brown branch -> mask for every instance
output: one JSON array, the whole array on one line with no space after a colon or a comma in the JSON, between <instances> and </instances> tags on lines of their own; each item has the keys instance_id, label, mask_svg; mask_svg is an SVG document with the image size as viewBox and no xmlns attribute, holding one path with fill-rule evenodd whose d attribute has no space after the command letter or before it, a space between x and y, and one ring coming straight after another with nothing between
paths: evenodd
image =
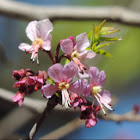
<instances>
[{"instance_id":1,"label":"brown branch","mask_svg":"<svg viewBox=\"0 0 140 140\"><path fill-rule=\"evenodd\" d=\"M38 20L48 18L51 20L65 19L78 20L90 20L97 19L101 20L105 19L117 22L119 22L131 25L139 25L140 27L140 14L139 12L135 12L129 9L123 7L117 6L112 6L92 7L87 7L67 6L39 6L28 4L21 2L12 1L6 0L1 0L0 5L0 14L11 17L26 20Z\"/></svg>"},{"instance_id":2,"label":"brown branch","mask_svg":"<svg viewBox=\"0 0 140 140\"><path fill-rule=\"evenodd\" d=\"M57 61L59 64L63 57L64 58L69 59L70 62L71 60L71 58L65 54L62 54L58 59Z\"/></svg>"},{"instance_id":3,"label":"brown branch","mask_svg":"<svg viewBox=\"0 0 140 140\"><path fill-rule=\"evenodd\" d=\"M49 57L52 62L52 64L55 64L56 63L52 54L51 51L45 51L49 56Z\"/></svg>"},{"instance_id":4,"label":"brown branch","mask_svg":"<svg viewBox=\"0 0 140 140\"><path fill-rule=\"evenodd\" d=\"M131 111L124 114L117 114L111 113L106 116L101 115L101 117L100 115L101 119L107 120L110 121L118 122L125 121L129 121L140 122L140 114L139 114L134 110Z\"/></svg>"},{"instance_id":5,"label":"brown branch","mask_svg":"<svg viewBox=\"0 0 140 140\"><path fill-rule=\"evenodd\" d=\"M49 99L46 107L41 115L41 117L39 119L34 125L31 130L27 139L30 140L32 140L39 129L41 125L44 121L46 117L46 115L48 115L51 110L53 110L58 103L58 98L54 95L55 96L51 96L53 97Z\"/></svg>"},{"instance_id":6,"label":"brown branch","mask_svg":"<svg viewBox=\"0 0 140 140\"><path fill-rule=\"evenodd\" d=\"M60 46L60 42L57 46L55 56L55 60L57 63L59 54Z\"/></svg>"}]
</instances>

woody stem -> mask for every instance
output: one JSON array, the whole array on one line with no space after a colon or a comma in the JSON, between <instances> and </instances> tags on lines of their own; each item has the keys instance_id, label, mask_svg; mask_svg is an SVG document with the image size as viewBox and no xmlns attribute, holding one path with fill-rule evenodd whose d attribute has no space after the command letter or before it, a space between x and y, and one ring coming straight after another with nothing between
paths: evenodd
<instances>
[{"instance_id":1,"label":"woody stem","mask_svg":"<svg viewBox=\"0 0 140 140\"><path fill-rule=\"evenodd\" d=\"M52 55L51 51L45 51L49 56L49 57L51 60L54 65L56 62L54 59L53 55Z\"/></svg>"}]
</instances>

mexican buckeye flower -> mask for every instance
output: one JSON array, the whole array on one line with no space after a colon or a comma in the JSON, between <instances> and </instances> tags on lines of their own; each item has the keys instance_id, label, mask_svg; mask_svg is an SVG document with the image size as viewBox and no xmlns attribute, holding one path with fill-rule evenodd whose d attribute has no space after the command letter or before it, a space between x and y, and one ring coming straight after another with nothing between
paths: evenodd
<instances>
[{"instance_id":1,"label":"mexican buckeye flower","mask_svg":"<svg viewBox=\"0 0 140 140\"><path fill-rule=\"evenodd\" d=\"M84 60L93 58L94 56L95 58L96 53L92 52L94 51L88 50L86 49L88 48L90 44L86 33L83 33L79 35L76 37L76 41L75 43L74 38L75 37L71 36L67 39L64 39L60 41L60 45L62 50L71 60L72 61L75 63L78 69L80 77L88 77L88 76L85 72L85 71L87 68L83 63Z\"/></svg>"},{"instance_id":2,"label":"mexican buckeye flower","mask_svg":"<svg viewBox=\"0 0 140 140\"><path fill-rule=\"evenodd\" d=\"M40 71L37 73L35 73L29 69L22 69L20 70L14 70L13 73L13 78L14 78L19 81L15 83L14 86L16 88L18 88L18 91L15 96L11 98L14 102L19 104L19 106L23 106L22 105L25 95L27 95L33 93L35 91L36 91L42 87L47 78L47 75L45 71Z\"/></svg>"},{"instance_id":3,"label":"mexican buckeye flower","mask_svg":"<svg viewBox=\"0 0 140 140\"><path fill-rule=\"evenodd\" d=\"M62 98L62 105L63 105L67 108L69 108L70 107L72 102L71 101L70 96L71 98L71 93L80 94L85 90L88 83L89 82L85 79L81 79L76 81L72 83L72 81L74 77L77 73L77 69L76 65L72 62L71 62L63 66L60 64L59 63L55 64L48 69L48 74L56 83L55 85L51 84L44 85L41 90L42 90L43 95L47 98L51 98L53 94L54 94L59 91L61 92Z\"/></svg>"},{"instance_id":4,"label":"mexican buckeye flower","mask_svg":"<svg viewBox=\"0 0 140 140\"><path fill-rule=\"evenodd\" d=\"M109 91L105 90L102 89L106 80L106 76L104 71L99 72L98 68L94 67L90 67L89 72L90 83L87 87L86 91L84 95L88 97L88 96L92 95L93 97L93 106L94 104L95 97L96 99L98 104L101 108L104 114L106 115L106 113L104 109L104 107L105 105L108 109L113 110L110 103L111 101L111 96Z\"/></svg>"},{"instance_id":5,"label":"mexican buckeye flower","mask_svg":"<svg viewBox=\"0 0 140 140\"><path fill-rule=\"evenodd\" d=\"M31 21L28 25L26 29L26 34L28 38L32 41L32 45L26 44L27 43L22 43L19 45L19 49L23 51L26 51L26 53L32 53L31 58L32 61L35 62L33 61L37 60L37 64L39 64L38 53L39 48L41 50L50 51L51 47L51 41L52 37L50 33L53 29L53 25L52 24L49 20L50 19L44 19L46 20L36 21Z\"/></svg>"},{"instance_id":6,"label":"mexican buckeye flower","mask_svg":"<svg viewBox=\"0 0 140 140\"><path fill-rule=\"evenodd\" d=\"M98 121L97 116L99 109L98 107L90 105L91 106L82 105L81 108L81 114L80 119L84 119L86 122L85 121L85 126L89 128L92 126L95 126Z\"/></svg>"}]
</instances>

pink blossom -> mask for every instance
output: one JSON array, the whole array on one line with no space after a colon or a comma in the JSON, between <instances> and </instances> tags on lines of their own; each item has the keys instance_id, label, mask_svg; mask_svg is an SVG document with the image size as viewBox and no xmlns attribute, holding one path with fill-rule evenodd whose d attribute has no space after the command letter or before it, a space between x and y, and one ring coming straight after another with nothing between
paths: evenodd
<instances>
[{"instance_id":1,"label":"pink blossom","mask_svg":"<svg viewBox=\"0 0 140 140\"><path fill-rule=\"evenodd\" d=\"M94 67L90 67L89 71L90 83L87 87L86 91L84 95L87 96L93 95L92 96L94 97L93 100L93 105L94 103L94 99L95 97L96 99L98 104L101 108L104 113L105 115L106 113L104 109L104 107L105 105L108 109L113 110L110 104L111 100L111 96L109 91L105 90L102 89L106 80L106 76L104 71L99 72L98 68Z\"/></svg>"},{"instance_id":2,"label":"pink blossom","mask_svg":"<svg viewBox=\"0 0 140 140\"><path fill-rule=\"evenodd\" d=\"M71 104L73 108L75 108L82 105L82 104L86 104L88 102L86 100L77 94L73 93L70 93Z\"/></svg>"},{"instance_id":3,"label":"pink blossom","mask_svg":"<svg viewBox=\"0 0 140 140\"><path fill-rule=\"evenodd\" d=\"M96 117L98 113L98 110L94 107L96 106L88 106L82 105L81 108L81 114L80 119L82 119L86 120L86 127L90 128L91 126L95 126L98 121L98 119Z\"/></svg>"},{"instance_id":4,"label":"pink blossom","mask_svg":"<svg viewBox=\"0 0 140 140\"><path fill-rule=\"evenodd\" d=\"M20 69L22 70L13 70L13 75L11 76L17 80L21 80L19 79L22 78L25 76L26 72L26 70L24 69Z\"/></svg>"},{"instance_id":5,"label":"pink blossom","mask_svg":"<svg viewBox=\"0 0 140 140\"><path fill-rule=\"evenodd\" d=\"M39 49L47 51L50 51L51 47L51 41L52 37L50 33L53 29L53 25L52 24L49 20L50 19L44 19L46 20L36 21L31 21L28 25L26 29L26 34L28 38L32 41L32 45L26 44L27 43L22 43L19 45L19 49L23 50L21 51L26 51L28 53L32 53L31 58L32 61L34 62L36 59L38 64L39 64L38 55L38 51Z\"/></svg>"},{"instance_id":6,"label":"pink blossom","mask_svg":"<svg viewBox=\"0 0 140 140\"><path fill-rule=\"evenodd\" d=\"M67 39L64 39L60 41L60 45L62 50L66 55L70 57L72 61L76 64L77 67L79 72L82 74L83 74L87 77L89 75L85 74L85 70L88 68L83 64L83 61L86 59L90 59L94 57L95 57L96 54L92 51L91 50L87 50L87 48L88 48L90 44L86 33L83 33L79 35L76 37L76 41L75 43L74 38L75 37L71 36Z\"/></svg>"},{"instance_id":7,"label":"pink blossom","mask_svg":"<svg viewBox=\"0 0 140 140\"><path fill-rule=\"evenodd\" d=\"M51 98L53 94L54 94L58 91L61 91L62 95L62 105L65 105L66 108L69 108L71 105L70 93L82 94L82 93L86 87L88 82L85 79L81 79L75 82L71 83L73 79L77 72L77 68L73 62L71 62L63 66L60 64L59 63L55 64L48 69L48 74L56 83L55 85L49 84L46 85L42 87L42 91L43 95L47 98Z\"/></svg>"},{"instance_id":8,"label":"pink blossom","mask_svg":"<svg viewBox=\"0 0 140 140\"><path fill-rule=\"evenodd\" d=\"M19 104L20 108L21 107L24 99L25 94L23 93L21 93L18 91L15 96L11 98L14 102Z\"/></svg>"},{"instance_id":9,"label":"pink blossom","mask_svg":"<svg viewBox=\"0 0 140 140\"><path fill-rule=\"evenodd\" d=\"M24 96L32 93L35 91L37 91L39 88L40 90L46 80L47 76L46 72L44 71L40 71L37 73L35 73L29 69L25 69L23 70L14 70L14 72L13 72L15 76L13 76L16 80L18 76L19 77L18 73L19 74L21 74L21 71L24 71L25 72L23 77L23 75L22 75L19 80L19 81L16 82L13 87L18 88L18 90L17 94L13 97L11 99L15 102L19 104L19 106L21 106L24 99ZM16 76L15 74L16 72Z\"/></svg>"}]
</instances>

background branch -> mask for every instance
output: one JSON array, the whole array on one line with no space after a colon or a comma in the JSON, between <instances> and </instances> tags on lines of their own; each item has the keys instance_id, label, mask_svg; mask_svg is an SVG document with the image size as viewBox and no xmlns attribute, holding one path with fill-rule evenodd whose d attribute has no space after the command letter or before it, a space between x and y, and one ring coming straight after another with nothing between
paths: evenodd
<instances>
[{"instance_id":1,"label":"background branch","mask_svg":"<svg viewBox=\"0 0 140 140\"><path fill-rule=\"evenodd\" d=\"M67 6L39 6L28 4L21 2L12 1L8 0L1 0L0 3L0 14L5 16L17 18L25 20L38 20L48 18L51 20L65 19L78 20L90 20L97 19L101 20L105 19L117 22L124 23L130 25L136 25L140 26L140 14L139 12L135 12L126 8L118 6L113 6L91 7L87 7Z\"/></svg>"}]
</instances>

